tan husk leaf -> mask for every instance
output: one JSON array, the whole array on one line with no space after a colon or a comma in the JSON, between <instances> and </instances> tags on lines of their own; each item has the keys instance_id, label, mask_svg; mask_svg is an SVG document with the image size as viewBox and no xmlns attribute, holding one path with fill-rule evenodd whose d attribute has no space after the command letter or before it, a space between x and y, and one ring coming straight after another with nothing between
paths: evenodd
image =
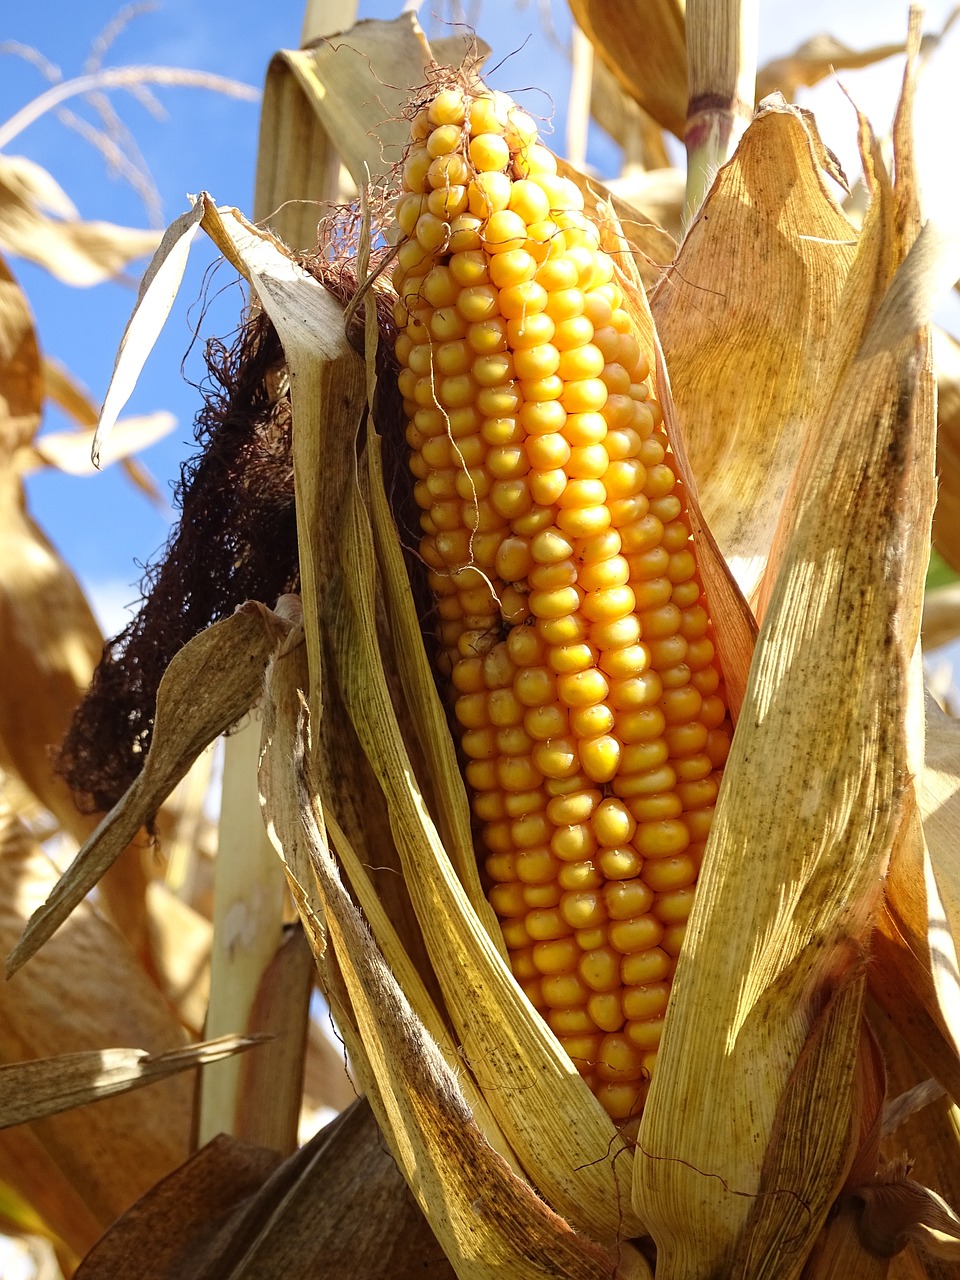
<instances>
[{"instance_id":1,"label":"tan husk leaf","mask_svg":"<svg viewBox=\"0 0 960 1280\"><path fill-rule=\"evenodd\" d=\"M77 218L70 202L51 177L24 157L1 154L0 159L0 247L7 253L33 261L67 284L79 286L93 285L116 276L128 263L153 251L158 243L158 232L124 227L104 222L86 222ZM46 212L52 205L59 216L53 217Z\"/></svg>"},{"instance_id":2,"label":"tan husk leaf","mask_svg":"<svg viewBox=\"0 0 960 1280\"><path fill-rule=\"evenodd\" d=\"M154 1087L65 1112L0 1134L0 1178L17 1188L49 1225L75 1251L81 1255L114 1218L187 1156L193 1082L182 1074L156 1083ZM0 1061L8 1063L88 1050L91 1045L133 1044L156 1056L183 1047L183 1032L165 999L157 991L118 932L84 901L25 973L13 982L0 983ZM48 858L8 811L0 814L0 947L5 953L19 935L28 916L49 895L57 876Z\"/></svg>"},{"instance_id":3,"label":"tan husk leaf","mask_svg":"<svg viewBox=\"0 0 960 1280\"><path fill-rule=\"evenodd\" d=\"M639 6L626 0L572 0L571 9L576 20L591 40L596 51L626 91L663 127L683 139L687 107L687 68L683 0L659 0Z\"/></svg>"},{"instance_id":4,"label":"tan husk leaf","mask_svg":"<svg viewBox=\"0 0 960 1280\"><path fill-rule=\"evenodd\" d=\"M372 1073L366 1089L389 1144L436 1236L461 1280L491 1280L504 1274L524 1280L559 1274L572 1278L649 1277L651 1273L640 1255L624 1242L611 1255L574 1230L517 1177L487 1143L475 1121L452 1072L408 1004L341 883L337 869L322 839L316 791L310 780L305 747L302 743L296 761L300 818L324 902L328 937L335 950Z\"/></svg>"},{"instance_id":5,"label":"tan husk leaf","mask_svg":"<svg viewBox=\"0 0 960 1280\"><path fill-rule=\"evenodd\" d=\"M413 91L423 85L433 59L457 66L466 58L480 62L488 47L469 35L456 35L429 45L412 10L391 21L366 20L307 49L281 51L274 56L267 74L261 120L259 160L254 205L258 219L267 220L285 242L297 248L312 249L317 240L317 224L325 210L317 205L337 199L339 163L341 159L358 187L383 175L399 158L408 141L409 125L401 114Z\"/></svg>"},{"instance_id":6,"label":"tan husk leaf","mask_svg":"<svg viewBox=\"0 0 960 1280\"><path fill-rule=\"evenodd\" d=\"M835 397L811 425L820 438L761 631L672 994L665 1035L641 1128L635 1169L637 1206L657 1241L662 1278L706 1276L729 1260L750 1208L780 1099L824 997L863 954L879 904L878 890L904 806L906 780L915 762L917 696L909 673L916 643L933 494L933 426L920 387L928 369L912 299L925 293L929 268L921 245L905 262ZM845 1039L839 1037L827 1080L839 1085L859 1031L854 1019ZM820 1183L807 1203L814 1218L830 1203L834 1187ZM817 1128L833 1104L824 1096L810 1106L805 1123ZM718 1046L713 1071L703 1070L702 1044Z\"/></svg>"},{"instance_id":7,"label":"tan husk leaf","mask_svg":"<svg viewBox=\"0 0 960 1280\"><path fill-rule=\"evenodd\" d=\"M47 432L35 438L29 454L18 464L22 474L31 469L46 465L75 476L92 475L100 467L127 460L130 455L150 447L169 434L177 424L175 416L166 410L149 414L129 417L119 422L99 455L98 463L94 464L91 455L94 437L94 430L77 431Z\"/></svg>"},{"instance_id":8,"label":"tan husk leaf","mask_svg":"<svg viewBox=\"0 0 960 1280\"><path fill-rule=\"evenodd\" d=\"M209 1064L258 1045L262 1037L227 1036L153 1055L142 1049L122 1048L84 1051L53 1057L0 1065L0 1128L26 1123L149 1085L175 1074Z\"/></svg>"},{"instance_id":9,"label":"tan husk leaf","mask_svg":"<svg viewBox=\"0 0 960 1280\"><path fill-rule=\"evenodd\" d=\"M684 444L697 485L704 518L748 600L759 583L784 494L797 461L806 426L821 397L820 371L832 336L843 283L853 257L855 233L826 186L805 120L792 108L768 102L745 133L735 157L722 168L675 261L651 297L651 307L667 363Z\"/></svg>"},{"instance_id":10,"label":"tan husk leaf","mask_svg":"<svg viewBox=\"0 0 960 1280\"><path fill-rule=\"evenodd\" d=\"M766 63L757 73L757 95L758 101L777 90L791 101L800 87L810 87L839 71L864 68L904 52L906 46L902 43L880 45L864 50L851 49L829 33L820 33L805 41L791 53Z\"/></svg>"},{"instance_id":11,"label":"tan husk leaf","mask_svg":"<svg viewBox=\"0 0 960 1280\"><path fill-rule=\"evenodd\" d=\"M955 570L960 570L960 343L947 332L934 328L933 347L937 373L938 391L938 503L934 518L934 544L940 553Z\"/></svg>"},{"instance_id":12,"label":"tan husk leaf","mask_svg":"<svg viewBox=\"0 0 960 1280\"><path fill-rule=\"evenodd\" d=\"M254 1276L259 1280L290 1280L291 1276L322 1275L342 1280L414 1280L425 1275L441 1280L452 1280L454 1274L410 1193L383 1140L366 1100L359 1100L288 1159L280 1164L275 1153L222 1136L209 1144L149 1194L107 1234L83 1263L76 1280L236 1280Z\"/></svg>"},{"instance_id":13,"label":"tan husk leaf","mask_svg":"<svg viewBox=\"0 0 960 1280\"><path fill-rule=\"evenodd\" d=\"M172 660L160 685L153 738L142 772L123 798L100 823L46 901L33 915L22 937L6 962L9 977L44 943L88 893L185 774L201 751L248 710L258 693L266 660L288 625L257 602L248 602L229 618L215 624L189 642Z\"/></svg>"}]
</instances>

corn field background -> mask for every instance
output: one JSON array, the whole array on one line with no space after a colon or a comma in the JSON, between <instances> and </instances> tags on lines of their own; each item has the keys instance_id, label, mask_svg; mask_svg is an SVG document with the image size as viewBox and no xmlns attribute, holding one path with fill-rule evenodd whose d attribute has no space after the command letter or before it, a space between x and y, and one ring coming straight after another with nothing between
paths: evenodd
<instances>
[{"instance_id":1,"label":"corn field background","mask_svg":"<svg viewBox=\"0 0 960 1280\"><path fill-rule=\"evenodd\" d=\"M464 1276L940 1277L955 1274L960 1251L960 984L954 948L960 892L960 755L953 656L960 632L960 310L949 286L960 222L960 182L946 142L960 48L949 7L914 20L912 66L920 84L916 155L929 206L949 234L910 255L920 227L906 126L888 141L904 74L909 14L892 3L863 16L778 5L686 6L686 26L701 38L700 92L711 101L777 92L816 113L819 136L782 103L760 114L739 155L766 177L745 200L730 158L751 111L731 107L735 136L687 164L682 139L687 96L682 3L576 3L509 6L488 0L432 13L369 5L309 4L244 29L243 65L130 71L127 86L102 79L131 31L159 18L125 10L81 69L92 82L32 123L0 125L0 408L5 446L0 544L0 945L17 970L0 989L0 1275L5 1277ZM687 447L701 504L721 653L738 700L772 701L777 652L801 653L783 596L788 572L822 555L805 494L831 492L798 426L790 448L764 450L769 421L835 424L816 382L838 393L838 440L891 432L886 465L863 454L875 527L845 552L893 635L889 672L869 652L875 616L809 645L831 690L844 660L874 700L866 722L840 685L820 745L840 754L838 794L880 777L868 815L828 797L823 819L836 848L815 874L834 877L808 920L799 888L794 927L760 896L741 940L718 957L717 990L683 988L648 1114L621 1135L592 1099L503 966L470 851L469 816L447 726L424 662L400 545L383 495L397 501L387 415L373 388L376 309L352 298L383 240L380 187L409 130L405 104L428 83L430 60L457 68L478 55L471 31L489 48L482 74L555 129L547 137L654 301L634 303L654 352L654 322L667 359L654 373L678 458ZM223 596L169 651L145 767L124 795L82 811L51 763L101 654L94 578L134 582L140 561L157 561L198 392L179 383L186 325L225 343L210 359L228 411L261 412L266 447L229 484L257 490L233 562L256 561L273 595ZM743 207L760 208L785 173L819 256L794 298L814 319L788 337L805 369L771 410L757 384L780 385L776 352L735 352L751 304L774 307L773 276L744 283ZM740 973L751 973L767 936L826 959L802 981L786 967L764 992L766 1018L795 1030L795 1057L751 1045L746 1084L727 1080L716 1037L681 1068L680 1050ZM728 284L731 350L755 372L730 447L763 460L729 483L696 470L716 448L739 378L695 328L728 323L693 294L669 304L707 263ZM174 170L196 198L152 185L150 151L121 102L130 88L141 106L188 91L204 104L163 127L199 134L210 172ZM939 498L922 628L928 705L925 767L916 654L932 485L932 377L920 348L936 291L932 356L940 396ZM121 175L127 193L85 206L73 154L60 173L51 128L85 139L84 167ZM334 238L310 258L321 214L359 191L344 270ZM698 938L715 938L743 873L720 863ZM735 1105L692 1133L677 1118L704 1080ZM767 820L738 757L743 807L725 809L723 831ZM41 35L3 51L56 85ZM133 298L129 285L156 249L111 385L109 371ZM871 825L888 778L908 796L880 835ZM762 1116L750 1155L733 1111L758 1099ZM870 358L880 393L853 393L855 361ZM798 855L768 895L816 877ZM530 1077L513 1098L504 1083L517 1060ZM300 573L283 578L282 523ZM783 728L814 725L812 695ZM318 430L297 435L298 416L320 405ZM740 79L726 37L742 23ZM225 7L204 21L244 27ZM250 345L227 352L242 324ZM197 348L187 375L205 376ZM128 621L107 606L110 631Z\"/></svg>"}]
</instances>

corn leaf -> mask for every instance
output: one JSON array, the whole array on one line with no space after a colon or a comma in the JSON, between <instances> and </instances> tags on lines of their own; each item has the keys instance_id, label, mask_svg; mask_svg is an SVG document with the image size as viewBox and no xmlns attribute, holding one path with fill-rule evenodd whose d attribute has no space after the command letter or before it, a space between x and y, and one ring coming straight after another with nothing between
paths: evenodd
<instances>
[{"instance_id":1,"label":"corn leaf","mask_svg":"<svg viewBox=\"0 0 960 1280\"><path fill-rule=\"evenodd\" d=\"M34 466L51 466L62 472L77 476L92 475L98 468L127 460L130 455L150 447L168 435L177 424L177 419L170 412L160 411L155 413L126 418L120 421L101 450L97 464L93 463L91 455L95 431L48 432L34 439L30 452L33 456ZM20 468L22 472L30 469L29 454L25 465Z\"/></svg>"},{"instance_id":2,"label":"corn leaf","mask_svg":"<svg viewBox=\"0 0 960 1280\"><path fill-rule=\"evenodd\" d=\"M810 87L843 70L861 69L905 52L905 43L886 44L863 50L853 49L828 33L820 33L805 41L790 53L765 64L757 73L757 100L778 90L789 100L794 99L799 87Z\"/></svg>"},{"instance_id":3,"label":"corn leaf","mask_svg":"<svg viewBox=\"0 0 960 1280\"><path fill-rule=\"evenodd\" d=\"M101 222L86 222L79 219L50 176L37 174L39 166L21 157L2 154L0 158L0 246L5 252L36 263L68 285L89 286L114 277L130 262L152 252L158 244L158 233ZM45 210L52 207L59 216L51 217Z\"/></svg>"},{"instance_id":4,"label":"corn leaf","mask_svg":"<svg viewBox=\"0 0 960 1280\"><path fill-rule=\"evenodd\" d=\"M774 105L762 109L744 136L736 156L720 172L675 261L651 297L651 307L666 360L684 444L696 482L704 518L748 600L760 581L784 495L798 458L806 426L821 394L821 369L833 332L842 287L853 256L855 233L825 185L809 131L797 111Z\"/></svg>"},{"instance_id":5,"label":"corn leaf","mask_svg":"<svg viewBox=\"0 0 960 1280\"><path fill-rule=\"evenodd\" d=\"M141 774L118 804L98 826L44 904L32 916L24 934L6 962L9 977L39 949L92 888L185 774L201 751L248 710L257 696L268 655L285 632L285 623L257 602L251 602L193 639L173 658L159 688L153 741Z\"/></svg>"},{"instance_id":6,"label":"corn leaf","mask_svg":"<svg viewBox=\"0 0 960 1280\"><path fill-rule=\"evenodd\" d=\"M235 1280L256 1275L260 1280L288 1280L292 1275L329 1275L341 1280L412 1280L423 1275L450 1280L454 1274L409 1192L365 1101L359 1101L281 1164L274 1152L222 1136L209 1143L114 1226L83 1262L76 1280Z\"/></svg>"},{"instance_id":7,"label":"corn leaf","mask_svg":"<svg viewBox=\"0 0 960 1280\"><path fill-rule=\"evenodd\" d=\"M938 384L938 502L934 520L934 540L936 548L954 569L960 568L960 343L942 330L935 329L933 342Z\"/></svg>"},{"instance_id":8,"label":"corn leaf","mask_svg":"<svg viewBox=\"0 0 960 1280\"><path fill-rule=\"evenodd\" d=\"M189 1144L192 1086L188 1076L179 1075L158 1082L150 1089L109 1098L93 1106L84 1106L0 1133L0 1179L15 1187L71 1249L81 1255L119 1214L185 1158ZM0 984L0 1061L5 1063L77 1053L98 1044L134 1044L155 1056L183 1049L184 1034L164 997L156 989L123 939L88 902L84 902L31 966L17 981ZM9 812L0 813L0 947L7 952L29 918L55 884L56 872L45 853Z\"/></svg>"},{"instance_id":9,"label":"corn leaf","mask_svg":"<svg viewBox=\"0 0 960 1280\"><path fill-rule=\"evenodd\" d=\"M926 297L931 269L922 236L890 289L828 412L830 429L820 431L821 450L810 466L763 625L677 973L656 1075L641 1126L635 1173L637 1206L656 1238L664 1277L706 1275L727 1264L745 1222L781 1097L823 1002L864 950L880 905L878 890L898 828L911 807L907 779L916 762L917 670L912 666L933 501L933 428L923 387L929 372L915 299ZM856 1020L833 1052L829 1088L839 1085L858 1046ZM791 1247L810 1248L809 1229L830 1204L834 1188L826 1180L808 1200L807 1225ZM815 1129L827 1121L829 1089L811 1104L805 1122ZM843 1167L850 1137L834 1128L832 1165ZM704 1069L704 1045L715 1046L710 1068Z\"/></svg>"},{"instance_id":10,"label":"corn leaf","mask_svg":"<svg viewBox=\"0 0 960 1280\"><path fill-rule=\"evenodd\" d=\"M0 1066L0 1128L25 1123L152 1084L174 1074L206 1065L253 1047L259 1043L259 1038L229 1036L153 1055L142 1049L114 1049L92 1050Z\"/></svg>"}]
</instances>

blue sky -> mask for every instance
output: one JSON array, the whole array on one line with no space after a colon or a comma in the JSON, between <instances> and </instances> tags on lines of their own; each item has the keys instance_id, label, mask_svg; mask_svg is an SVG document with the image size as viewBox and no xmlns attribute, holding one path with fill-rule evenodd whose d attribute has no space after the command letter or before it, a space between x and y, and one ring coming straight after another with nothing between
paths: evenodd
<instances>
[{"instance_id":1,"label":"blue sky","mask_svg":"<svg viewBox=\"0 0 960 1280\"><path fill-rule=\"evenodd\" d=\"M169 519L154 510L114 467L95 477L78 479L45 472L29 479L31 510L100 606L111 629L123 624L122 604L135 601L138 564L154 556L169 532ZM186 193L206 189L220 202L251 211L259 106L199 90L172 88L158 91L170 119L159 123L131 95L114 94L114 101L149 164L163 200L163 217L169 222L186 207ZM299 43L303 0L201 0L161 0L157 8L128 25L107 57L108 64L163 64L216 72L260 87L272 51ZM126 412L173 411L179 422L172 435L143 455L165 495L192 449L192 423L200 398L190 383L202 377L202 339L230 333L240 315L244 298L229 269L222 266L203 284L215 255L200 236L179 299ZM134 298L132 286L112 283L83 290L63 286L32 265L15 260L12 265L34 306L43 350L65 362L99 400L108 384L115 351ZM561 52L545 38L541 17L546 1L531 0L519 10L507 0L481 0L466 9L494 50L494 63L507 59L491 79L499 87L514 90L538 84L556 103L557 146L562 149L566 69ZM49 115L22 133L8 149L45 165L67 191L86 218L145 225L143 206L125 183L109 177L98 153ZM763 0L761 23L761 60L783 54L812 33L826 30L856 47L900 39L905 28L906 4L894 0L837 4L816 0L799 7L792 0ZM118 10L115 0L34 0L30 5L6 6L0 36L36 47L68 76L78 74L93 38ZM886 127L900 66L893 64L843 78L881 130ZM827 85L810 96L828 141L848 164L854 156L852 122L836 85ZM4 120L46 86L36 68L7 55L0 66L0 120ZM607 174L615 161L615 150L595 133L589 158ZM360 15L386 17L399 12L399 0L363 0ZM569 38L567 6L554 0L549 9L561 42ZM929 6L927 27L935 27L949 6L943 1ZM525 97L530 109L543 116L550 110L545 98ZM438 25L425 6L423 20L428 29ZM47 427L60 428L64 422L51 413ZM187 353L197 324L201 337Z\"/></svg>"}]
</instances>

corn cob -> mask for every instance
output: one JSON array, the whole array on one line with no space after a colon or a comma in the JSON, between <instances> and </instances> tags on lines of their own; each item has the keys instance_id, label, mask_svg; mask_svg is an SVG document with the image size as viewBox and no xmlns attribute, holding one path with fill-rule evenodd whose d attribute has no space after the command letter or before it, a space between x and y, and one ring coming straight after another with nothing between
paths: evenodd
<instances>
[{"instance_id":1,"label":"corn cob","mask_svg":"<svg viewBox=\"0 0 960 1280\"><path fill-rule=\"evenodd\" d=\"M490 900L500 920L514 975L610 1115L620 1121L640 1111L655 1061L670 987L729 743L730 723L679 480L648 380L649 369L597 230L586 218L577 185L561 177L531 118L501 94L453 86L439 90L415 115L396 216L401 241L394 270L398 359L423 535L420 548L437 606L441 671L451 679L474 816L483 842Z\"/></svg>"}]
</instances>

